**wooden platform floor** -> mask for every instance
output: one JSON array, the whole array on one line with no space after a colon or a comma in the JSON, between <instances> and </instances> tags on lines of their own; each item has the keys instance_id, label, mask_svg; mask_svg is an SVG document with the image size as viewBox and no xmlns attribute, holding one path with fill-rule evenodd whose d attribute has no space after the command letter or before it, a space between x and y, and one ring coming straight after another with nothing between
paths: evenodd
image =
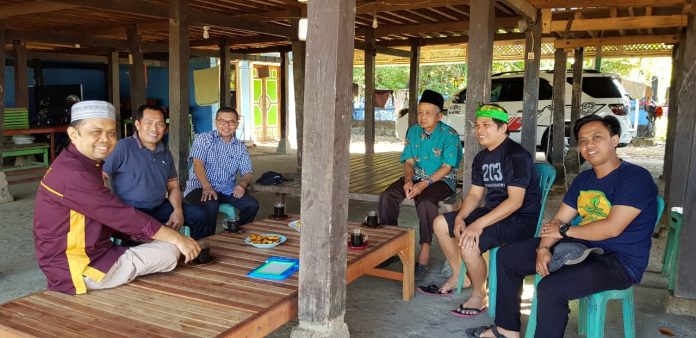
<instances>
[{"instance_id":1,"label":"wooden platform floor","mask_svg":"<svg viewBox=\"0 0 696 338\"><path fill-rule=\"evenodd\" d=\"M290 220L279 221L265 220L243 226L247 234L219 234L205 239L217 261L207 266L181 265L171 272L140 277L130 284L113 289L89 292L83 295L72 296L50 291L37 293L0 305L0 337L211 337L215 336L254 337L264 336L286 323L297 315L298 273L283 281L268 281L249 278L245 274L261 264L270 256L299 257L300 234L287 225ZM350 282L366 274L402 281L403 299L408 301L413 295L414 288L413 275L415 236L413 229L386 227L378 229L366 229L369 235L368 249L360 251L347 250L347 281ZM286 235L287 242L271 249L257 249L242 242L249 233L276 233ZM403 259L405 273L373 269L376 265L395 254ZM358 225L350 224L351 229Z\"/></svg>"}]
</instances>

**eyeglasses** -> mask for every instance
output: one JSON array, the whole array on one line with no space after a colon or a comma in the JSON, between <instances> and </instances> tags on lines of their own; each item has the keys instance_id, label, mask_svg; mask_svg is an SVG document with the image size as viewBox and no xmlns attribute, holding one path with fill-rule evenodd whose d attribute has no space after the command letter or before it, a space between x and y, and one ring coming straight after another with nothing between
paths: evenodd
<instances>
[{"instance_id":1,"label":"eyeglasses","mask_svg":"<svg viewBox=\"0 0 696 338\"><path fill-rule=\"evenodd\" d=\"M227 120L218 118L216 121L221 124L225 124L229 126L233 126L238 124L238 121L236 120Z\"/></svg>"}]
</instances>

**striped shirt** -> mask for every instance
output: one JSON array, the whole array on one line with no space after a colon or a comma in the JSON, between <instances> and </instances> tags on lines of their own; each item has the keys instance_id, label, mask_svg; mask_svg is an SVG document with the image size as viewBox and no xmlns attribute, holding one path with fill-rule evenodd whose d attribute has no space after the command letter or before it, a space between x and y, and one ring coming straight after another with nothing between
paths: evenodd
<instances>
[{"instance_id":1,"label":"striped shirt","mask_svg":"<svg viewBox=\"0 0 696 338\"><path fill-rule=\"evenodd\" d=\"M236 178L238 171L240 176L251 173L252 169L250 157L245 145L234 136L230 143L225 143L216 130L205 132L197 135L192 145L189 160L191 164L193 159L197 159L203 162L207 178L215 191L222 193L226 195L231 195L236 183ZM203 188L195 174L193 165L191 165L188 180L184 194L185 195L196 189Z\"/></svg>"}]
</instances>

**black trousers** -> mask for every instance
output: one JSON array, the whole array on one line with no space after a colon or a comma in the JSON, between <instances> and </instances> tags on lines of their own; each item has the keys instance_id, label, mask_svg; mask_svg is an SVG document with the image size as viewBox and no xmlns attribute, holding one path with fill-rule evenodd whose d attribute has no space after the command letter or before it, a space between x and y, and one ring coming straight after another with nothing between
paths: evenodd
<instances>
[{"instance_id":1,"label":"black trousers","mask_svg":"<svg viewBox=\"0 0 696 338\"><path fill-rule=\"evenodd\" d=\"M630 287L633 283L632 279L616 257L612 254L597 255L591 254L586 260L578 264L566 266L541 279L537 287L537 324L535 336L544 338L563 337L568 320L569 308L569 301L587 296L604 290L623 289ZM524 277L535 274L536 256L535 250L539 243L540 238L533 238L528 240L512 243L502 246L497 253L497 276L498 280L495 321L496 325L505 329L519 331L521 327L520 316L520 304Z\"/></svg>"},{"instance_id":2,"label":"black trousers","mask_svg":"<svg viewBox=\"0 0 696 338\"><path fill-rule=\"evenodd\" d=\"M438 202L446 198L452 194L452 191L448 185L441 180L432 184L414 199L419 222L420 243L430 244L432 240L433 228L433 220L438 214ZM379 197L378 205L379 223L389 225L398 225L398 218L400 210L400 204L405 198L405 193L403 186L405 182L403 177L390 185Z\"/></svg>"}]
</instances>

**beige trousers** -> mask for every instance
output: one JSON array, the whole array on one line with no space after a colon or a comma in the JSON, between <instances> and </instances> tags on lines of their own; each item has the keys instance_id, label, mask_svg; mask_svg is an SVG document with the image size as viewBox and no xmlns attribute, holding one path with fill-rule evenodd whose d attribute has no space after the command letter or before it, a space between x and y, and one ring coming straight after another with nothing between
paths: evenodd
<instances>
[{"instance_id":1,"label":"beige trousers","mask_svg":"<svg viewBox=\"0 0 696 338\"><path fill-rule=\"evenodd\" d=\"M86 286L88 290L93 290L113 288L130 282L139 276L160 272L167 272L172 270L176 267L180 253L178 249L175 245L161 241L155 241L129 248L116 262L109 270L100 282L95 281L87 276L83 276Z\"/></svg>"}]
</instances>

